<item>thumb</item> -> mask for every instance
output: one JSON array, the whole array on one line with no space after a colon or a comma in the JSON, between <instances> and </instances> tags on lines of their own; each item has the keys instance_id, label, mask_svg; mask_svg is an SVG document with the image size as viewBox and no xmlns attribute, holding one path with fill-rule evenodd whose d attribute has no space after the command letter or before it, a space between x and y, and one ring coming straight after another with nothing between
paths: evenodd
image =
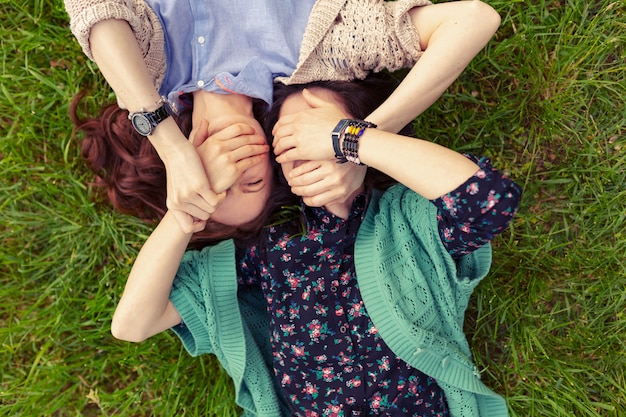
<instances>
[{"instance_id":1,"label":"thumb","mask_svg":"<svg viewBox=\"0 0 626 417\"><path fill-rule=\"evenodd\" d=\"M196 148L203 144L209 136L209 125L208 120L202 119L199 127L193 129L190 135L190 141Z\"/></svg>"},{"instance_id":2,"label":"thumb","mask_svg":"<svg viewBox=\"0 0 626 417\"><path fill-rule=\"evenodd\" d=\"M195 218L192 222L191 227L191 232L193 233L197 233L203 231L206 227L207 221L205 220L195 220Z\"/></svg>"},{"instance_id":3,"label":"thumb","mask_svg":"<svg viewBox=\"0 0 626 417\"><path fill-rule=\"evenodd\" d=\"M316 108L333 105L332 101L327 101L318 95L315 95L310 89L305 89L301 92L304 99L311 107Z\"/></svg>"}]
</instances>

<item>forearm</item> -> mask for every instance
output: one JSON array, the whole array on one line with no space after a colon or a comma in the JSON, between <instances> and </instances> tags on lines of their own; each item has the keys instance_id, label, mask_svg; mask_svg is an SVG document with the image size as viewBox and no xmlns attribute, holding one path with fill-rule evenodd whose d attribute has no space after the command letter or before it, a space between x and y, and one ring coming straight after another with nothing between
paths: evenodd
<instances>
[{"instance_id":1,"label":"forearm","mask_svg":"<svg viewBox=\"0 0 626 417\"><path fill-rule=\"evenodd\" d=\"M136 39L130 27L126 21L109 19L98 23L92 27L89 38L91 49L94 59L107 82L115 92L118 98L130 112L139 111L143 109L149 111L155 110L160 97L146 66ZM186 139L173 119L169 118L157 126L153 133L148 138L164 161L179 147L187 143Z\"/></svg>"},{"instance_id":2,"label":"forearm","mask_svg":"<svg viewBox=\"0 0 626 417\"><path fill-rule=\"evenodd\" d=\"M144 61L136 39L128 23L122 20L109 19L97 23L92 27L89 39L94 59L103 75L118 97L131 112L152 106L158 101L160 97L152 81Z\"/></svg>"},{"instance_id":3,"label":"forearm","mask_svg":"<svg viewBox=\"0 0 626 417\"><path fill-rule=\"evenodd\" d=\"M168 212L143 246L134 264L130 274L123 294L114 314L112 324L112 332L115 337L125 340L134 341L141 341L180 322L180 317L169 301L169 294L181 260L192 234L182 232L173 216Z\"/></svg>"},{"instance_id":4,"label":"forearm","mask_svg":"<svg viewBox=\"0 0 626 417\"><path fill-rule=\"evenodd\" d=\"M410 12L413 23L418 33L424 53L391 96L377 109L366 118L370 121L376 123L380 129L395 133L433 104L461 73L475 56L486 44L498 28L500 21L499 15L488 5L477 0L459 1L415 8Z\"/></svg>"},{"instance_id":5,"label":"forearm","mask_svg":"<svg viewBox=\"0 0 626 417\"><path fill-rule=\"evenodd\" d=\"M385 132L379 129L366 129L359 141L359 147L358 154L361 162L378 170L385 173L426 198L431 199L437 198L455 189L475 173L478 169L478 165L455 151L427 141Z\"/></svg>"}]
</instances>

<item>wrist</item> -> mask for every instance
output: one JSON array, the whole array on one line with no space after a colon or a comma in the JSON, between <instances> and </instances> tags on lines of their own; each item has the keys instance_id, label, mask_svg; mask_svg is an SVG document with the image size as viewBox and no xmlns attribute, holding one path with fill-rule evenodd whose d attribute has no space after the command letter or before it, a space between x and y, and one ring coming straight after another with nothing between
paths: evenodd
<instances>
[{"instance_id":1,"label":"wrist","mask_svg":"<svg viewBox=\"0 0 626 417\"><path fill-rule=\"evenodd\" d=\"M159 124L151 135L147 137L159 155L161 159L165 162L174 155L184 153L188 146L194 147L183 134L176 122L170 117Z\"/></svg>"},{"instance_id":2,"label":"wrist","mask_svg":"<svg viewBox=\"0 0 626 417\"><path fill-rule=\"evenodd\" d=\"M337 163L344 163L348 161L358 165L364 165L360 160L358 153L359 147L359 140L367 128L377 128L376 124L366 121L358 119L342 119L336 126L331 135Z\"/></svg>"}]
</instances>

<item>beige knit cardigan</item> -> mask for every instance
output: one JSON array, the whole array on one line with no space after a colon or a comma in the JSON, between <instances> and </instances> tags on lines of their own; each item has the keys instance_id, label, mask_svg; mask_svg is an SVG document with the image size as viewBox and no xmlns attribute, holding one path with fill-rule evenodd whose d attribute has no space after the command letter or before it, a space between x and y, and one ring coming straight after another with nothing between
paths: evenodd
<instances>
[{"instance_id":1,"label":"beige knit cardigan","mask_svg":"<svg viewBox=\"0 0 626 417\"><path fill-rule=\"evenodd\" d=\"M408 14L410 8L430 4L429 0L399 0L387 2L383 0L318 0L312 10L303 39L297 67L291 77L281 77L276 79L286 84L304 83L321 80L341 80L362 79L369 73L387 69L392 71L413 66L422 54L419 39ZM89 43L90 27L103 20L120 19L128 22L137 40L155 87L159 88L165 75L167 62L165 54L163 29L159 19L144 0L65 0L65 6L70 18L70 27L86 55L93 60Z\"/></svg>"}]
</instances>

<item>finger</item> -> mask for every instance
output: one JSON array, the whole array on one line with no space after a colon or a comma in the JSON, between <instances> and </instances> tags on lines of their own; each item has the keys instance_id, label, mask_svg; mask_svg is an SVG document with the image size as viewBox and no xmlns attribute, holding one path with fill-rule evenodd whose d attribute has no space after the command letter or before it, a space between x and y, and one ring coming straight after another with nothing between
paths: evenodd
<instances>
[{"instance_id":1,"label":"finger","mask_svg":"<svg viewBox=\"0 0 626 417\"><path fill-rule=\"evenodd\" d=\"M191 227L192 231L192 233L197 233L203 231L206 227L207 221L199 220L194 220Z\"/></svg>"},{"instance_id":2,"label":"finger","mask_svg":"<svg viewBox=\"0 0 626 417\"><path fill-rule=\"evenodd\" d=\"M292 124L283 124L279 126L277 124L273 130L273 134L272 145L274 146L282 140L293 135L294 132Z\"/></svg>"},{"instance_id":3,"label":"finger","mask_svg":"<svg viewBox=\"0 0 626 417\"><path fill-rule=\"evenodd\" d=\"M224 128L216 132L211 135L211 140L227 141L247 135L254 136L258 139L262 137L264 142L265 141L263 136L254 134L256 133L255 128L250 125L246 123L235 123Z\"/></svg>"},{"instance_id":4,"label":"finger","mask_svg":"<svg viewBox=\"0 0 626 417\"><path fill-rule=\"evenodd\" d=\"M269 145L246 145L231 151L231 158L236 162L252 157L258 156L263 157L269 153Z\"/></svg>"},{"instance_id":5,"label":"finger","mask_svg":"<svg viewBox=\"0 0 626 417\"><path fill-rule=\"evenodd\" d=\"M216 152L216 156L228 156L229 159L233 159L233 153L235 152L239 155L244 155L234 160L239 159L246 156L246 152L254 154L268 152L269 150L269 146L263 136L259 135L247 135L243 136L239 136L231 139L221 141L214 151Z\"/></svg>"},{"instance_id":6,"label":"finger","mask_svg":"<svg viewBox=\"0 0 626 417\"><path fill-rule=\"evenodd\" d=\"M195 205L212 214L220 202L221 200L220 196L213 191L208 185L199 189L197 195L189 202L193 205Z\"/></svg>"},{"instance_id":7,"label":"finger","mask_svg":"<svg viewBox=\"0 0 626 417\"><path fill-rule=\"evenodd\" d=\"M256 165L262 162L266 156L264 155L256 155L246 158L245 158L237 162L237 168L238 172L242 173L251 167Z\"/></svg>"},{"instance_id":8,"label":"finger","mask_svg":"<svg viewBox=\"0 0 626 417\"><path fill-rule=\"evenodd\" d=\"M293 138L290 136L286 136L288 137L283 137L278 139L278 140L275 139L272 145L274 149L274 153L277 155L280 155L285 152L294 148Z\"/></svg>"},{"instance_id":9,"label":"finger","mask_svg":"<svg viewBox=\"0 0 626 417\"><path fill-rule=\"evenodd\" d=\"M200 186L195 188L196 191L188 195L169 195L166 201L167 209L183 211L191 216L201 220L207 220L209 217L215 210L220 201L219 197L212 190L207 184L206 186Z\"/></svg>"},{"instance_id":10,"label":"finger","mask_svg":"<svg viewBox=\"0 0 626 417\"><path fill-rule=\"evenodd\" d=\"M291 186L291 190L293 194L305 198L309 198L319 194L323 192L326 192L320 184L320 182L313 183L299 186Z\"/></svg>"},{"instance_id":11,"label":"finger","mask_svg":"<svg viewBox=\"0 0 626 417\"><path fill-rule=\"evenodd\" d=\"M302 197L303 202L310 207L321 207L337 201L337 195L332 192L323 192L325 193L320 193L309 196Z\"/></svg>"},{"instance_id":12,"label":"finger","mask_svg":"<svg viewBox=\"0 0 626 417\"><path fill-rule=\"evenodd\" d=\"M214 207L205 205L204 203L203 208L200 208L200 204L196 205L187 203L188 204L167 206L169 210L171 210L185 213L191 218L195 218L201 220L208 220L215 209ZM207 211L204 207L208 207Z\"/></svg>"},{"instance_id":13,"label":"finger","mask_svg":"<svg viewBox=\"0 0 626 417\"><path fill-rule=\"evenodd\" d=\"M307 161L292 169L287 178L291 186L299 186L311 184L321 180L325 177L325 172L318 161Z\"/></svg>"},{"instance_id":14,"label":"finger","mask_svg":"<svg viewBox=\"0 0 626 417\"><path fill-rule=\"evenodd\" d=\"M250 146L267 146L269 150L269 145L265 136L261 134L245 134L231 139L227 141L231 149L236 149L241 147Z\"/></svg>"},{"instance_id":15,"label":"finger","mask_svg":"<svg viewBox=\"0 0 626 417\"><path fill-rule=\"evenodd\" d=\"M312 197L316 195L327 193L332 193L335 199L347 193L347 187L342 184L338 184L336 180L327 178L323 176L320 177L316 171L299 176L296 180L288 182L294 194L304 197Z\"/></svg>"},{"instance_id":16,"label":"finger","mask_svg":"<svg viewBox=\"0 0 626 417\"><path fill-rule=\"evenodd\" d=\"M193 233L194 230L192 217L185 212L174 209L168 210L171 212L180 228L184 233Z\"/></svg>"},{"instance_id":17,"label":"finger","mask_svg":"<svg viewBox=\"0 0 626 417\"><path fill-rule=\"evenodd\" d=\"M179 226L184 233L196 233L201 231L205 229L207 221L198 219L193 217L186 213L182 211L176 210L170 210Z\"/></svg>"},{"instance_id":18,"label":"finger","mask_svg":"<svg viewBox=\"0 0 626 417\"><path fill-rule=\"evenodd\" d=\"M276 157L276 161L280 164L287 162L296 161L300 161L304 159L298 155L300 154L300 153L297 148L291 148L290 150L284 151L279 155Z\"/></svg>"},{"instance_id":19,"label":"finger","mask_svg":"<svg viewBox=\"0 0 626 417\"><path fill-rule=\"evenodd\" d=\"M177 211L181 211L193 217L204 220L208 219L209 215L214 209L212 205L207 203L198 193L194 193L193 196L187 195L178 195L171 193L169 193L166 200L166 205L168 210Z\"/></svg>"},{"instance_id":20,"label":"finger","mask_svg":"<svg viewBox=\"0 0 626 417\"><path fill-rule=\"evenodd\" d=\"M278 132L286 126L289 126L293 124L294 120L298 113L293 113L295 114L290 114L285 116L279 117L281 118L277 121L272 130L272 134L274 137L278 136L277 132Z\"/></svg>"}]
</instances>

